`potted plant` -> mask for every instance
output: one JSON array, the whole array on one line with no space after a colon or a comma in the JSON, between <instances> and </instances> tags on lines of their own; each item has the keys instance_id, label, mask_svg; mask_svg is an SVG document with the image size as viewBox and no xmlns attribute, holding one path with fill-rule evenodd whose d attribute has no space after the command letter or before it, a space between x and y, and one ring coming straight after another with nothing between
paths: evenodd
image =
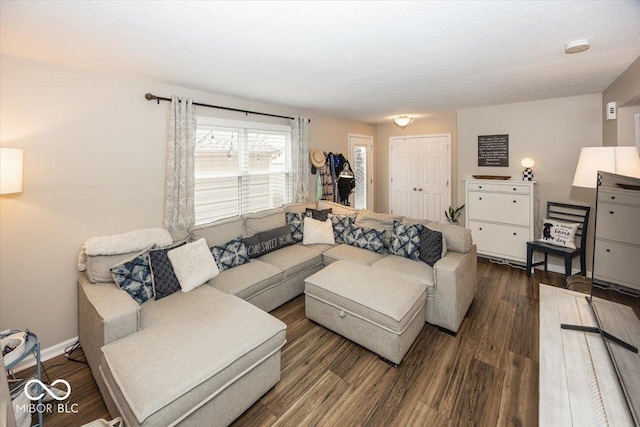
<instances>
[{"instance_id":1,"label":"potted plant","mask_svg":"<svg viewBox=\"0 0 640 427\"><path fill-rule=\"evenodd\" d=\"M463 203L463 205L457 208L449 207L448 211L445 211L445 215L450 224L459 224L458 220L461 213L465 206Z\"/></svg>"}]
</instances>

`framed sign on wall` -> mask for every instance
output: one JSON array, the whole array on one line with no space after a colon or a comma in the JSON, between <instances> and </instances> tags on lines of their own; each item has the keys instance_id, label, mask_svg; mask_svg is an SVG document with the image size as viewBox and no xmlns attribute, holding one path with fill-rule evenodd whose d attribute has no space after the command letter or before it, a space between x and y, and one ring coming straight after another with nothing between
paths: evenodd
<instances>
[{"instance_id":1,"label":"framed sign on wall","mask_svg":"<svg viewBox=\"0 0 640 427\"><path fill-rule=\"evenodd\" d=\"M509 134L502 134L500 135L484 135L478 136L478 166L499 167L509 167Z\"/></svg>"}]
</instances>

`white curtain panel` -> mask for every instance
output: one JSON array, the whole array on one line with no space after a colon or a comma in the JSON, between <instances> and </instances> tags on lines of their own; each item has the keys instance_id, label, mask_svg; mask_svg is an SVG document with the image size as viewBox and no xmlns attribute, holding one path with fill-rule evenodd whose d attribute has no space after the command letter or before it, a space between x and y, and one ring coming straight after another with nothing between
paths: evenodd
<instances>
[{"instance_id":1,"label":"white curtain panel","mask_svg":"<svg viewBox=\"0 0 640 427\"><path fill-rule=\"evenodd\" d=\"M189 228L194 225L195 220L194 201L194 165L195 159L194 155L197 120L196 111L191 98L180 98L173 96L170 106L168 120L168 136L166 162L165 202L164 213L164 227L171 232Z\"/></svg>"},{"instance_id":2,"label":"white curtain panel","mask_svg":"<svg viewBox=\"0 0 640 427\"><path fill-rule=\"evenodd\" d=\"M297 117L291 119L292 137L292 154L293 190L293 202L307 202L309 195L309 179L310 171L309 148L309 119L305 117Z\"/></svg>"}]
</instances>

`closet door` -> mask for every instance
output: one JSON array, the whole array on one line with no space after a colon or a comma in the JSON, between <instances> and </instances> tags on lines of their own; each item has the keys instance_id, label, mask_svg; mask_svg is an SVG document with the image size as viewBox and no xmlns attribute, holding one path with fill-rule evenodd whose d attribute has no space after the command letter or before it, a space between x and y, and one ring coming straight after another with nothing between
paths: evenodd
<instances>
[{"instance_id":1,"label":"closet door","mask_svg":"<svg viewBox=\"0 0 640 427\"><path fill-rule=\"evenodd\" d=\"M418 174L417 168L416 149L416 143L411 139L399 138L390 140L390 170L391 174L390 181L390 203L391 213L415 218L419 218Z\"/></svg>"},{"instance_id":2,"label":"closet door","mask_svg":"<svg viewBox=\"0 0 640 427\"><path fill-rule=\"evenodd\" d=\"M450 206L449 173L449 145L450 137L447 135L435 135L416 139L418 180L419 218L440 222L445 221L444 212Z\"/></svg>"},{"instance_id":3,"label":"closet door","mask_svg":"<svg viewBox=\"0 0 640 427\"><path fill-rule=\"evenodd\" d=\"M425 219L441 222L445 220L444 213L451 203L450 184L450 134L435 134L404 137L390 137L390 213L418 219Z\"/></svg>"}]
</instances>

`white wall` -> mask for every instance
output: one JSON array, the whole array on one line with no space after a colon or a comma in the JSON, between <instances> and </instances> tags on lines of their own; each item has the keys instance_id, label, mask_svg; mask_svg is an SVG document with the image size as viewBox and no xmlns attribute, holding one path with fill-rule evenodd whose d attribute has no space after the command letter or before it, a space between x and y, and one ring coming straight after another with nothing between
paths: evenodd
<instances>
[{"instance_id":1,"label":"white wall","mask_svg":"<svg viewBox=\"0 0 640 427\"><path fill-rule=\"evenodd\" d=\"M199 102L285 115L311 116L310 146L337 152L347 150L347 133L375 134L375 125L338 119L311 112L262 104L168 85L152 81L90 71L11 57L1 56L0 61L0 142L3 147L24 148L24 190L22 194L0 198L0 330L27 327L38 334L44 348L77 336L77 317L76 260L82 242L92 236L119 233L145 227L162 226L165 154L168 102L158 104L144 100L144 93L150 92L160 96L190 96ZM199 114L243 120L245 114L200 108ZM283 119L268 119L258 116L249 116L249 120L283 123Z\"/></svg>"},{"instance_id":2,"label":"white wall","mask_svg":"<svg viewBox=\"0 0 640 427\"><path fill-rule=\"evenodd\" d=\"M580 96L468 109L458 110L458 189L458 204L464 203L464 187L463 178L476 174L489 175L509 175L517 179L521 179L522 168L520 162L522 158L529 157L535 160L534 176L538 184L540 213L539 226L548 201L595 205L595 190L572 188L572 181L581 148L587 146L602 146L602 94L593 94ZM493 134L509 134L509 167L477 167L477 139L479 135L491 135ZM587 258L590 269L592 244L590 244ZM593 220L591 220L590 240L593 235Z\"/></svg>"}]
</instances>

